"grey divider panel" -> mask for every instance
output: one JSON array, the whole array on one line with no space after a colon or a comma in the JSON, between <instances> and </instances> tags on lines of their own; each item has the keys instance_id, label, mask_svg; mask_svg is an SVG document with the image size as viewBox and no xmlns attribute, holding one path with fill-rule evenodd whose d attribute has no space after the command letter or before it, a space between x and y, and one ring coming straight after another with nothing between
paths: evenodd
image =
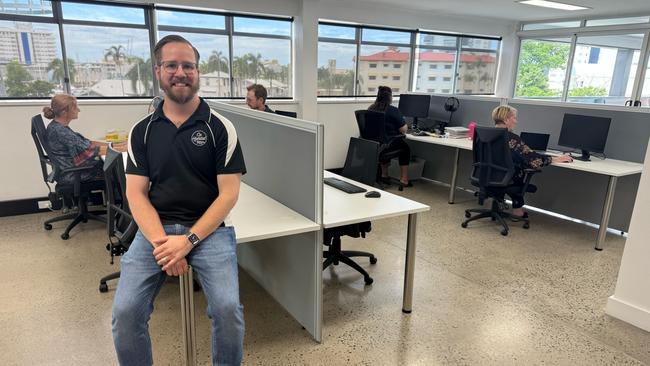
<instances>
[{"instance_id":1,"label":"grey divider panel","mask_svg":"<svg viewBox=\"0 0 650 366\"><path fill-rule=\"evenodd\" d=\"M548 104L542 105L529 102L510 102L509 105L518 109L518 127L516 132L524 131L546 133L550 133L549 147L561 149L557 145L562 125L564 113L569 113L612 118L605 151L608 158L643 163L650 133L650 112L640 109L629 111L612 109L554 105Z\"/></svg>"},{"instance_id":2,"label":"grey divider panel","mask_svg":"<svg viewBox=\"0 0 650 366\"><path fill-rule=\"evenodd\" d=\"M238 134L247 168L243 180L252 187L317 223L322 223L323 129L321 124L252 110L209 100L211 108L232 122ZM238 263L319 342L322 336L322 234L318 231L246 243L238 245Z\"/></svg>"},{"instance_id":3,"label":"grey divider panel","mask_svg":"<svg viewBox=\"0 0 650 366\"><path fill-rule=\"evenodd\" d=\"M452 126L463 126L467 127L472 120L481 125L492 125L491 114L494 108L498 107L501 103L500 98L491 98L465 97L456 95L460 102L460 107L454 114L452 118L453 119Z\"/></svg>"},{"instance_id":4,"label":"grey divider panel","mask_svg":"<svg viewBox=\"0 0 650 366\"><path fill-rule=\"evenodd\" d=\"M635 110L608 109L601 107L593 108L571 105L541 104L532 102L512 102L508 104L518 109L518 127L516 132L524 131L546 133L550 133L549 148L564 149L557 144L561 130L564 113L570 113L612 118L605 151L608 158L643 163L650 133L650 113L641 109ZM608 181L606 176L552 167L544 170L543 174L536 176L533 183L539 186L539 191L526 200L532 205L594 223L599 222ZM614 199L614 204L610 220L610 227L626 231L629 225L640 176L619 177Z\"/></svg>"}]
</instances>

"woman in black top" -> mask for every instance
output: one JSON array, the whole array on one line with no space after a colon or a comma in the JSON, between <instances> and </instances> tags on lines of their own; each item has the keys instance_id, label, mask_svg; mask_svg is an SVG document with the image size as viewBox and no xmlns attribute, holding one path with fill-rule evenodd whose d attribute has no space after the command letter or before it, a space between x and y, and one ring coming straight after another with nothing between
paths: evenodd
<instances>
[{"instance_id":1,"label":"woman in black top","mask_svg":"<svg viewBox=\"0 0 650 366\"><path fill-rule=\"evenodd\" d=\"M410 159L410 148L405 141L404 136L407 130L407 126L402 115L397 108L391 105L392 101L392 91L390 87L384 86L379 86L377 96L375 101L367 110L382 112L385 113L385 126L386 134L389 140L386 148L382 150L382 154L395 151L399 151L398 159L400 167L400 182L403 186L412 187L408 179L408 166ZM382 173L382 180L389 181L388 172L389 160L383 160L380 156L380 161Z\"/></svg>"},{"instance_id":2,"label":"woman in black top","mask_svg":"<svg viewBox=\"0 0 650 366\"><path fill-rule=\"evenodd\" d=\"M551 157L545 156L538 154L524 143L519 136L512 132L515 128L517 124L517 110L509 106L499 106L493 110L492 115L496 127L508 128L508 141L516 171L513 180L513 185L523 185L524 169L539 169L552 163L570 162L574 159L567 155L563 155ZM524 216L524 197L520 194L510 194L512 201L513 215L520 216Z\"/></svg>"}]
</instances>

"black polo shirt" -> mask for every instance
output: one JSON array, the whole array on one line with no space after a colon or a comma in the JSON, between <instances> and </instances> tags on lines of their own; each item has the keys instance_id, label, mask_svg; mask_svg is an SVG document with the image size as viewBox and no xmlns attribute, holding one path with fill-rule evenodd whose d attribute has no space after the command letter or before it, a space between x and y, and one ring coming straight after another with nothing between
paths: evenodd
<instances>
[{"instance_id":1,"label":"black polo shirt","mask_svg":"<svg viewBox=\"0 0 650 366\"><path fill-rule=\"evenodd\" d=\"M164 115L162 102L156 110L133 126L129 136L129 156L126 173L148 177L150 181L149 199L158 213L163 224L180 224L191 226L199 219L218 196L219 190L216 177L220 174L246 173L243 156L236 132L231 121L211 110L206 102L201 98L200 105L191 117L178 128Z\"/></svg>"}]
</instances>

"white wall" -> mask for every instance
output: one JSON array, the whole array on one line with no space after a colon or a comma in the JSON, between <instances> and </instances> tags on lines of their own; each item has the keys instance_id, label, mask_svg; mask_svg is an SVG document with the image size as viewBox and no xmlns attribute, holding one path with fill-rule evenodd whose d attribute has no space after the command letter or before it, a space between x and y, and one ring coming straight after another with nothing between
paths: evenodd
<instances>
[{"instance_id":1,"label":"white wall","mask_svg":"<svg viewBox=\"0 0 650 366\"><path fill-rule=\"evenodd\" d=\"M511 58L512 52L508 50L514 40L514 25L495 20L431 14L404 10L397 6L369 5L361 1L354 2L330 0L222 0L217 3L207 0L180 0L170 4L177 6L188 6L249 13L294 16L296 20L295 51L296 59L294 83L296 102L281 102L271 103L272 108L278 106L282 109L298 111L300 116L317 120L325 125L325 168L341 167L344 163L349 137L358 135L354 114L354 110L367 108L371 100L354 101L316 102L317 76L317 26L315 22L320 19L335 20L415 29L415 28L497 36L504 36L503 48L505 57L502 57L497 86L501 90L502 80L509 80L509 75L513 62ZM29 102L0 101L0 112L3 116L3 134L6 138L0 148L0 167L6 176L11 176L0 187L0 201L46 196L47 190L41 177L35 150L29 133L31 117L40 111L47 101ZM90 138L104 136L106 129L117 128L127 129L146 112L148 101L93 101L80 101L82 112L79 120L73 122L71 127ZM141 1L127 0L133 3L144 3Z\"/></svg>"},{"instance_id":2,"label":"white wall","mask_svg":"<svg viewBox=\"0 0 650 366\"><path fill-rule=\"evenodd\" d=\"M626 242L619 272L615 293L609 298L606 308L606 313L650 332L650 280L650 267L649 263L650 253L650 227L648 223L650 219L650 148L646 153L644 168L640 181L629 230L628 238Z\"/></svg>"}]
</instances>

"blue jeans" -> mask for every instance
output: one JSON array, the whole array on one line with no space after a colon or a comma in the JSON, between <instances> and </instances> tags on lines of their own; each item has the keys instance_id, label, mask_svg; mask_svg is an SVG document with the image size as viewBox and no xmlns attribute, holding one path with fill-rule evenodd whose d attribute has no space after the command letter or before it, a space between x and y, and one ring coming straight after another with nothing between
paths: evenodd
<instances>
[{"instance_id":1,"label":"blue jeans","mask_svg":"<svg viewBox=\"0 0 650 366\"><path fill-rule=\"evenodd\" d=\"M206 238L186 256L188 263L192 266L205 293L208 303L207 312L212 324L212 355L213 365L237 365L241 364L244 333L243 307L239 300L239 291L235 233L233 227L221 227ZM139 230L135 238L121 262L121 274L113 304L113 314L112 323L113 337L119 363L123 366L132 365L137 366L152 365L153 361L148 325L154 302L166 278L166 274L156 262L152 253L154 248ZM164 225L165 232L169 235L185 234L189 229L181 225Z\"/></svg>"}]
</instances>

